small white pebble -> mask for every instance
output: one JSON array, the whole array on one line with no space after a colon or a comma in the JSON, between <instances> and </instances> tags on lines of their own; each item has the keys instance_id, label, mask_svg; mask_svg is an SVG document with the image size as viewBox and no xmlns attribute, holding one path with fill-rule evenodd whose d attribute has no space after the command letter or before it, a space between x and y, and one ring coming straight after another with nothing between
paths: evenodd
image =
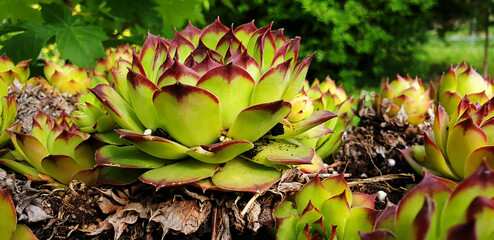
<instances>
[{"instance_id":1,"label":"small white pebble","mask_svg":"<svg viewBox=\"0 0 494 240\"><path fill-rule=\"evenodd\" d=\"M152 130L151 129L147 129L144 131L144 135L151 135L152 134Z\"/></svg>"},{"instance_id":2,"label":"small white pebble","mask_svg":"<svg viewBox=\"0 0 494 240\"><path fill-rule=\"evenodd\" d=\"M387 193L383 191L378 191L377 196L378 200L382 202L383 200L384 202L387 196Z\"/></svg>"},{"instance_id":3,"label":"small white pebble","mask_svg":"<svg viewBox=\"0 0 494 240\"><path fill-rule=\"evenodd\" d=\"M223 135L221 135L219 139L220 141L224 141L226 137Z\"/></svg>"},{"instance_id":4,"label":"small white pebble","mask_svg":"<svg viewBox=\"0 0 494 240\"><path fill-rule=\"evenodd\" d=\"M367 178L368 177L367 174L363 173L359 176L362 178Z\"/></svg>"},{"instance_id":5,"label":"small white pebble","mask_svg":"<svg viewBox=\"0 0 494 240\"><path fill-rule=\"evenodd\" d=\"M395 160L391 158L387 160L388 165L392 167L396 165L396 160Z\"/></svg>"}]
</instances>

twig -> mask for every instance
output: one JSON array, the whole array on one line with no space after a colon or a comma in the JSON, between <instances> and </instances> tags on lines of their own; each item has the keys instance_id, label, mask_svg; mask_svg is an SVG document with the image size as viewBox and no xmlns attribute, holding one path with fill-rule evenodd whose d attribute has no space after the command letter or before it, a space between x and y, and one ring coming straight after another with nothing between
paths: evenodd
<instances>
[{"instance_id":1,"label":"twig","mask_svg":"<svg viewBox=\"0 0 494 240\"><path fill-rule=\"evenodd\" d=\"M256 193L249 201L244 208L241 213L241 217L244 217L247 212L251 207L255 201L260 195L259 193Z\"/></svg>"},{"instance_id":2,"label":"twig","mask_svg":"<svg viewBox=\"0 0 494 240\"><path fill-rule=\"evenodd\" d=\"M357 179L353 181L349 181L348 184L349 187L352 187L361 184L365 184L379 182L380 182L399 179L410 178L414 179L414 174L408 173L402 173L398 174L391 174L373 177L369 178L361 179Z\"/></svg>"}]
</instances>

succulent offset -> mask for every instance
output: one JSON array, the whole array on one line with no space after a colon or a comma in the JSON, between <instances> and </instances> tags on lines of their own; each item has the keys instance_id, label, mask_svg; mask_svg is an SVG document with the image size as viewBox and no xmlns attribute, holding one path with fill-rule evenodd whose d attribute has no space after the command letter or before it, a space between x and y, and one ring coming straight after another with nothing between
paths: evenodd
<instances>
[{"instance_id":1,"label":"succulent offset","mask_svg":"<svg viewBox=\"0 0 494 240\"><path fill-rule=\"evenodd\" d=\"M13 83L16 78L20 83L24 83L29 77L30 73L29 64L30 60L21 61L15 65L6 55L2 55L0 58L0 79L2 79L9 85Z\"/></svg>"},{"instance_id":2,"label":"succulent offset","mask_svg":"<svg viewBox=\"0 0 494 240\"><path fill-rule=\"evenodd\" d=\"M289 101L295 98L302 88L307 70L313 55L297 61L300 38L286 40L281 30L271 30L271 25L257 29L252 22L234 29L225 27L218 19L214 23L201 30L190 24L171 41L149 34L138 56L135 52L131 63L124 59L117 60L117 67L112 69L112 85L100 84L90 90L100 101L109 115L120 128L115 131L132 146L109 145L100 149L96 156L97 165L107 167L101 172L113 178L121 171L142 172L150 168L157 168L144 173L139 179L158 188L183 184L194 184L204 188L218 188L230 190L261 192L278 180L281 175L280 170L292 165L316 163L312 170L316 171L322 169L322 163L312 148L305 146L293 139L309 130L316 129L315 135L322 136L331 132L326 126L314 128L337 115L325 110L315 111L291 121L286 117L290 114L292 105ZM123 151L128 151L129 158L123 161L116 156Z\"/></svg>"},{"instance_id":3,"label":"succulent offset","mask_svg":"<svg viewBox=\"0 0 494 240\"><path fill-rule=\"evenodd\" d=\"M471 102L467 96L461 100L456 110L452 115L448 115L445 109L440 104L437 108L431 131L424 133L424 146L417 145L413 147L402 150L403 156L417 172L421 173L423 167L435 175L455 180L460 180L465 178L472 174L480 165L484 158L490 166L494 168L494 99L490 100L483 105L479 106Z\"/></svg>"},{"instance_id":4,"label":"succulent offset","mask_svg":"<svg viewBox=\"0 0 494 240\"><path fill-rule=\"evenodd\" d=\"M361 240L400 239L408 239L412 240L425 239L446 239L450 240L457 239L474 239L483 240L494 239L494 228L492 228L492 222L494 218L494 172L486 164L482 164L480 168L458 185L448 180L437 177L425 171L425 176L419 184L404 196L398 205L389 205L378 218L373 232L367 233L360 232Z\"/></svg>"},{"instance_id":5,"label":"succulent offset","mask_svg":"<svg viewBox=\"0 0 494 240\"><path fill-rule=\"evenodd\" d=\"M438 86L435 99L437 105L441 104L449 115L454 113L458 105L463 97L468 96L471 101L475 103L479 102L481 105L492 97L492 83L487 79L485 79L471 67L467 67L465 60L463 63L458 65L454 69L451 65L448 70L442 77Z\"/></svg>"},{"instance_id":6,"label":"succulent offset","mask_svg":"<svg viewBox=\"0 0 494 240\"><path fill-rule=\"evenodd\" d=\"M374 200L377 195L368 195L360 193L352 193L342 174L337 176L328 178L321 182L318 176L315 177L300 190L295 197L294 201L285 201L275 209L274 215L276 222L276 239L284 240L295 239L358 239L359 232L369 232L373 230L375 222L381 211L374 210Z\"/></svg>"},{"instance_id":7,"label":"succulent offset","mask_svg":"<svg viewBox=\"0 0 494 240\"><path fill-rule=\"evenodd\" d=\"M68 63L60 67L58 64L47 61L45 61L44 73L48 83L54 87L59 91L63 93L68 93L74 95L78 93L82 93L87 92L91 79L91 77L87 69L80 68Z\"/></svg>"},{"instance_id":8,"label":"succulent offset","mask_svg":"<svg viewBox=\"0 0 494 240\"><path fill-rule=\"evenodd\" d=\"M421 80L417 78L413 79L408 75L404 78L398 74L396 79L390 82L387 79L381 91L381 95L376 95L377 101L378 104L382 99L392 99L392 102L388 111L387 114L392 117L396 115L401 108L403 108L408 117L407 120L411 125L417 125L423 122L426 118L428 109L432 106L433 102L430 98L429 90L425 91L423 86Z\"/></svg>"},{"instance_id":9,"label":"succulent offset","mask_svg":"<svg viewBox=\"0 0 494 240\"><path fill-rule=\"evenodd\" d=\"M321 82L316 78L310 87L307 80L301 95L308 97L312 100L315 111L322 110L328 110L338 115L339 116L324 123L325 126L334 131L333 133L320 137L307 139L301 141L306 145L315 148L318 156L325 160L341 146L341 138L345 129L353 117L352 108L354 101L353 97L348 97L344 89L340 86L336 86L335 82L327 76L326 79Z\"/></svg>"},{"instance_id":10,"label":"succulent offset","mask_svg":"<svg viewBox=\"0 0 494 240\"><path fill-rule=\"evenodd\" d=\"M68 185L72 179L86 182L88 184L95 184L98 172L94 167L96 145L89 142L89 134L81 132L73 125L68 122L69 118L66 114L62 114L55 122L46 114L40 111L33 120L33 126L30 134L26 134L14 131L6 130L9 135L16 150L12 154L15 159L3 158L0 162L15 171L25 175L32 180L46 180L50 182L59 183L63 185Z\"/></svg>"}]
</instances>

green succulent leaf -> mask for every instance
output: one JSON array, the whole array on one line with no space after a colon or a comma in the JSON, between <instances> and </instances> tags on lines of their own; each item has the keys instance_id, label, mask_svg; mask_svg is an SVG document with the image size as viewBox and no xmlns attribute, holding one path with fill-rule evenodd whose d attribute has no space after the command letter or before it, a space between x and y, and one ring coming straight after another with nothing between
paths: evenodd
<instances>
[{"instance_id":1,"label":"green succulent leaf","mask_svg":"<svg viewBox=\"0 0 494 240\"><path fill-rule=\"evenodd\" d=\"M176 186L190 183L211 177L215 173L217 169L218 165L214 164L210 164L201 162L194 159L189 159L187 160L181 161L145 172L139 179L143 182L151 185L155 186L157 190L164 187Z\"/></svg>"},{"instance_id":2,"label":"green succulent leaf","mask_svg":"<svg viewBox=\"0 0 494 240\"><path fill-rule=\"evenodd\" d=\"M25 164L18 162L14 160L6 159L0 159L0 164L2 164L13 170L18 173L22 174L26 176L31 180L42 180L44 179L40 177L40 171L39 171L35 168L27 164Z\"/></svg>"},{"instance_id":3,"label":"green succulent leaf","mask_svg":"<svg viewBox=\"0 0 494 240\"><path fill-rule=\"evenodd\" d=\"M281 139L289 137L298 135L309 130L310 129L315 127L337 116L337 115L329 111L325 110L319 110L321 111L316 111L312 113L309 117L299 122L293 123L289 126L284 126L284 133L280 135L274 136L270 136L270 138L277 139Z\"/></svg>"},{"instance_id":4,"label":"green succulent leaf","mask_svg":"<svg viewBox=\"0 0 494 240\"><path fill-rule=\"evenodd\" d=\"M298 218L294 216L290 216L288 217L280 218L276 218L276 229L277 239L290 240L296 240L297 238L297 234L296 227L298 220Z\"/></svg>"},{"instance_id":5,"label":"green succulent leaf","mask_svg":"<svg viewBox=\"0 0 494 240\"><path fill-rule=\"evenodd\" d=\"M487 145L487 137L482 129L475 124L471 118L466 119L457 124L450 130L447 143L447 153L451 167L460 177L464 178L465 175L464 172L465 165L464 167L465 160L471 152L478 148L482 147Z\"/></svg>"},{"instance_id":6,"label":"green succulent leaf","mask_svg":"<svg viewBox=\"0 0 494 240\"><path fill-rule=\"evenodd\" d=\"M0 229L3 231L0 231L0 239L10 239L16 227L17 217L14 204L12 199L10 195L10 191L6 189L0 189L0 212L3 212L0 216Z\"/></svg>"},{"instance_id":7,"label":"green succulent leaf","mask_svg":"<svg viewBox=\"0 0 494 240\"><path fill-rule=\"evenodd\" d=\"M38 239L33 233L30 228L23 224L17 224L16 228L11 238L11 240L38 240Z\"/></svg>"},{"instance_id":8,"label":"green succulent leaf","mask_svg":"<svg viewBox=\"0 0 494 240\"><path fill-rule=\"evenodd\" d=\"M329 192L333 195L338 195L342 193L342 192L346 192L346 200L351 207L352 203L352 193L347 183L344 178L344 174L342 172L341 174L327 178L322 181L323 184Z\"/></svg>"},{"instance_id":9,"label":"green succulent leaf","mask_svg":"<svg viewBox=\"0 0 494 240\"><path fill-rule=\"evenodd\" d=\"M129 84L130 88L129 88L131 104L132 105L136 115L139 119L142 124L147 128L154 129L158 128L158 121L159 123L157 112L152 103L152 99L153 93L159 89L156 85L143 75L133 71L134 70L129 70L127 77Z\"/></svg>"},{"instance_id":10,"label":"green succulent leaf","mask_svg":"<svg viewBox=\"0 0 494 240\"><path fill-rule=\"evenodd\" d=\"M233 140L207 145L203 145L199 147L195 147L187 150L187 154L196 159L203 162L214 164L223 163L228 161L239 155L244 152L250 150L255 146L251 142L240 140Z\"/></svg>"},{"instance_id":11,"label":"green succulent leaf","mask_svg":"<svg viewBox=\"0 0 494 240\"><path fill-rule=\"evenodd\" d=\"M255 83L250 74L241 68L231 63L230 64L212 69L202 76L197 83L197 86L213 93L219 100L221 107L221 111L222 127L225 129L229 129L237 116L242 110L250 106L250 102Z\"/></svg>"},{"instance_id":12,"label":"green succulent leaf","mask_svg":"<svg viewBox=\"0 0 494 240\"><path fill-rule=\"evenodd\" d=\"M289 80L291 71L291 59L281 64L280 64L274 68L272 68L265 73L257 83L257 84L252 95L252 105L266 103L278 100L282 97L285 87Z\"/></svg>"},{"instance_id":13,"label":"green succulent leaf","mask_svg":"<svg viewBox=\"0 0 494 240\"><path fill-rule=\"evenodd\" d=\"M107 145L97 150L95 158L96 158L96 166L116 167L121 168L137 168L139 169L158 168L169 162L163 159L154 157L141 151L135 146L121 146Z\"/></svg>"},{"instance_id":14,"label":"green succulent leaf","mask_svg":"<svg viewBox=\"0 0 494 240\"><path fill-rule=\"evenodd\" d=\"M312 205L310 201L300 216L296 227L297 232L298 232L302 231L305 226L308 225L310 226L315 222L323 217L322 213L316 208Z\"/></svg>"},{"instance_id":15,"label":"green succulent leaf","mask_svg":"<svg viewBox=\"0 0 494 240\"><path fill-rule=\"evenodd\" d=\"M295 198L295 203L296 203L299 214L301 214L303 210L308 205L309 201L318 209L322 209L322 207L325 201L333 196L326 188L322 183L317 174L313 179L306 184L297 194Z\"/></svg>"},{"instance_id":16,"label":"green succulent leaf","mask_svg":"<svg viewBox=\"0 0 494 240\"><path fill-rule=\"evenodd\" d=\"M315 55L315 53L313 53L313 54L304 58L303 60L296 63L293 70L290 78L288 84L285 85L286 87L282 97L282 99L286 100L290 100L294 98L299 92L302 88L309 66L312 60Z\"/></svg>"},{"instance_id":17,"label":"green succulent leaf","mask_svg":"<svg viewBox=\"0 0 494 240\"><path fill-rule=\"evenodd\" d=\"M136 115L133 109L128 102L117 93L117 91L110 86L105 84L100 84L95 87L89 90L96 96L103 105L105 109L117 124L126 129L138 132L144 132L145 128L140 121Z\"/></svg>"},{"instance_id":18,"label":"green succulent leaf","mask_svg":"<svg viewBox=\"0 0 494 240\"><path fill-rule=\"evenodd\" d=\"M470 153L465 161L465 172L464 170L465 178L469 176L479 169L483 162L485 162L490 168L494 168L494 146L486 146L477 149Z\"/></svg>"},{"instance_id":19,"label":"green succulent leaf","mask_svg":"<svg viewBox=\"0 0 494 240\"><path fill-rule=\"evenodd\" d=\"M379 229L386 230L392 232L396 232L395 219L397 209L397 205L392 204L394 205L388 205L379 216L377 220L376 219L375 229Z\"/></svg>"},{"instance_id":20,"label":"green succulent leaf","mask_svg":"<svg viewBox=\"0 0 494 240\"><path fill-rule=\"evenodd\" d=\"M263 136L285 117L290 112L291 104L282 100L274 102L261 104L252 106L241 111L236 118L228 131L227 136L234 139L243 140L254 142Z\"/></svg>"},{"instance_id":21,"label":"green succulent leaf","mask_svg":"<svg viewBox=\"0 0 494 240\"><path fill-rule=\"evenodd\" d=\"M344 231L344 239L359 239L359 232L369 232L373 231L374 225L376 220L380 213L380 211L368 208L355 207L351 209L350 217L347 220Z\"/></svg>"},{"instance_id":22,"label":"green succulent leaf","mask_svg":"<svg viewBox=\"0 0 494 240\"><path fill-rule=\"evenodd\" d=\"M43 168L46 172L46 174L52 177L61 183L67 185L70 183L74 174L81 170L79 164L71 157L63 155L50 155L42 159L41 163Z\"/></svg>"},{"instance_id":23,"label":"green succulent leaf","mask_svg":"<svg viewBox=\"0 0 494 240\"><path fill-rule=\"evenodd\" d=\"M187 152L188 148L180 144L170 140L156 136L146 135L123 129L118 129L114 130L120 135L120 137L132 143L140 150L152 156L159 158L173 160L182 159L187 157Z\"/></svg>"},{"instance_id":24,"label":"green succulent leaf","mask_svg":"<svg viewBox=\"0 0 494 240\"><path fill-rule=\"evenodd\" d=\"M424 146L427 158L426 163L431 166L433 170L438 172L442 175L448 178L453 179L460 179L451 168L440 149L439 148L432 140L427 132L425 132L424 135Z\"/></svg>"},{"instance_id":25,"label":"green succulent leaf","mask_svg":"<svg viewBox=\"0 0 494 240\"><path fill-rule=\"evenodd\" d=\"M153 100L162 128L166 130L174 139L188 147L198 146L217 142L221 133L221 116L219 100L209 91L193 86L182 84L178 82L174 84L163 87L154 93Z\"/></svg>"},{"instance_id":26,"label":"green succulent leaf","mask_svg":"<svg viewBox=\"0 0 494 240\"><path fill-rule=\"evenodd\" d=\"M49 153L40 141L33 136L21 133L9 131L7 131L11 139L13 144L17 150L24 158L27 162L33 166L42 173L46 173L42 166L42 159L50 154Z\"/></svg>"},{"instance_id":27,"label":"green succulent leaf","mask_svg":"<svg viewBox=\"0 0 494 240\"><path fill-rule=\"evenodd\" d=\"M488 198L494 198L494 175L492 170L484 162L478 170L462 181L451 194L441 216L440 232L444 232L460 220L464 213L475 197L480 196L484 196Z\"/></svg>"},{"instance_id":28,"label":"green succulent leaf","mask_svg":"<svg viewBox=\"0 0 494 240\"><path fill-rule=\"evenodd\" d=\"M99 182L103 183L107 183L117 185L125 185L133 183L137 181L138 181L138 179L147 169L126 168L116 167L102 167L100 171L99 179Z\"/></svg>"},{"instance_id":29,"label":"green succulent leaf","mask_svg":"<svg viewBox=\"0 0 494 240\"><path fill-rule=\"evenodd\" d=\"M416 220L419 215L426 198L429 198L435 202L435 209L442 209L452 191L451 186L455 184L445 179L434 176L427 172L426 172L422 181L406 195L400 202L398 206L396 218L396 229L397 239L405 239L420 234L419 229L423 230L422 223ZM441 211L435 211L429 223L432 226L436 226L438 219L441 219ZM411 226L415 226L412 229ZM421 214L428 213L426 212Z\"/></svg>"},{"instance_id":30,"label":"green succulent leaf","mask_svg":"<svg viewBox=\"0 0 494 240\"><path fill-rule=\"evenodd\" d=\"M271 166L283 165L290 164L309 164L311 163L315 153L312 148L298 145L292 144L276 141L269 141L267 142L263 142L257 143L254 151L255 155L251 157L247 155L251 161L261 164Z\"/></svg>"},{"instance_id":31,"label":"green succulent leaf","mask_svg":"<svg viewBox=\"0 0 494 240\"><path fill-rule=\"evenodd\" d=\"M281 172L277 169L257 164L239 157L238 157L226 163L218 171L212 178L215 185L223 189L234 191L251 192L263 193L265 191L281 178ZM249 178L249 182L245 180Z\"/></svg>"},{"instance_id":32,"label":"green succulent leaf","mask_svg":"<svg viewBox=\"0 0 494 240\"><path fill-rule=\"evenodd\" d=\"M323 221L326 228L329 229L331 228L331 225L337 226L337 229L342 229L337 232L338 239L344 239L344 234L347 234L342 230L345 229L345 226L348 218L350 217L351 211L350 205L346 196L347 194L346 190L339 194L332 197L325 201L322 205L321 211L325 217L324 217Z\"/></svg>"}]
</instances>

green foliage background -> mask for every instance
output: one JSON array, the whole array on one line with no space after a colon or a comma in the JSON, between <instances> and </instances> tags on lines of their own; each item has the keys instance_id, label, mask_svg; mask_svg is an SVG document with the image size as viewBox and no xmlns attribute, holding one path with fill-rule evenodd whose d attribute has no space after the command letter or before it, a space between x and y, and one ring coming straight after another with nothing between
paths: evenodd
<instances>
[{"instance_id":1,"label":"green foliage background","mask_svg":"<svg viewBox=\"0 0 494 240\"><path fill-rule=\"evenodd\" d=\"M50 0L1 0L0 5L0 19L5 19L0 25L1 52L6 54L16 62L25 59L38 59L42 47L50 43L56 43L62 58L80 66L92 67L98 58L104 55L104 48L126 43L142 44L148 32L171 38L174 34L174 26L179 32L190 20L196 27L203 28L219 16L222 22L228 26L233 23L237 26L255 19L256 26L265 26L274 21L274 28L284 28L286 36L293 37L298 36L302 37L301 56L317 52L310 69L307 79L323 78L327 75L344 84L348 91L357 86L377 86L384 77L393 77L398 73L422 76L429 68L418 47L427 40L427 33L433 30L438 30L440 36L455 28L462 19L468 19L492 3L485 0L475 3L465 0L262 0L245 1L239 0L81 0L68 1ZM132 32L131 36L121 36L124 30ZM33 65L41 66L43 61L32 61Z\"/></svg>"}]
</instances>

